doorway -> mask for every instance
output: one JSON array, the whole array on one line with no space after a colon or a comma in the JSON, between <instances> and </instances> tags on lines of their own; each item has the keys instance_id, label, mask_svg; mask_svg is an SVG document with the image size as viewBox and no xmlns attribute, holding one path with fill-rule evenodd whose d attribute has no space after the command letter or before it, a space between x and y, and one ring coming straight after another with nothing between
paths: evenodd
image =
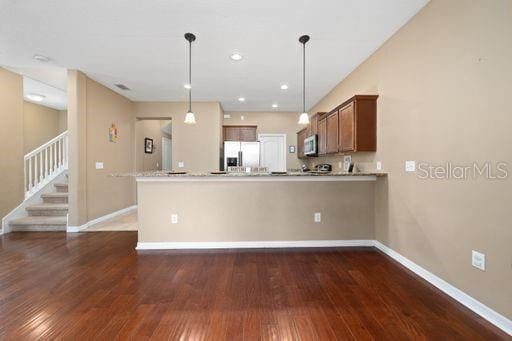
<instances>
[{"instance_id":1,"label":"doorway","mask_svg":"<svg viewBox=\"0 0 512 341\"><path fill-rule=\"evenodd\" d=\"M172 167L171 157L172 159L172 121L168 118L137 118L135 124L135 136L136 172L146 172L170 170Z\"/></svg>"},{"instance_id":2,"label":"doorway","mask_svg":"<svg viewBox=\"0 0 512 341\"><path fill-rule=\"evenodd\" d=\"M171 139L167 137L163 136L165 137L162 137L162 171L171 171L172 169L172 159L171 154L172 150Z\"/></svg>"},{"instance_id":3,"label":"doorway","mask_svg":"<svg viewBox=\"0 0 512 341\"><path fill-rule=\"evenodd\" d=\"M260 165L263 167L268 167L269 171L274 172L284 172L287 170L286 161L286 134L258 134L258 139L260 142Z\"/></svg>"}]
</instances>

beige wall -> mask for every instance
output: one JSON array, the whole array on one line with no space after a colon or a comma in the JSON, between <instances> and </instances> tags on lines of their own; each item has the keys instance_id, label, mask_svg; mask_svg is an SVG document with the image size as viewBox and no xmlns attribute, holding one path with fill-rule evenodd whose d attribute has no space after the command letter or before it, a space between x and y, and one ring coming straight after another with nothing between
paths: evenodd
<instances>
[{"instance_id":1,"label":"beige wall","mask_svg":"<svg viewBox=\"0 0 512 341\"><path fill-rule=\"evenodd\" d=\"M24 152L25 154L31 151L54 138L60 133L59 128L59 124L60 116L59 111L51 108L25 101L24 102L23 110L24 132Z\"/></svg>"},{"instance_id":2,"label":"beige wall","mask_svg":"<svg viewBox=\"0 0 512 341\"><path fill-rule=\"evenodd\" d=\"M135 165L134 151L135 131L133 109L133 103L124 97L90 79L85 74L71 69L68 73L69 172L69 187L70 197L69 218L68 225L72 227L78 227L94 219L135 204L135 183L133 178L116 178L108 176L113 173L133 172ZM117 142L109 142L109 129L113 123L117 126L118 132ZM103 162L105 169L95 169L96 162Z\"/></svg>"},{"instance_id":3,"label":"beige wall","mask_svg":"<svg viewBox=\"0 0 512 341\"><path fill-rule=\"evenodd\" d=\"M86 121L87 115L87 76L81 72L76 70L69 70L67 82L68 117L67 121L68 127L68 193L69 191L68 227L79 227L87 222L87 160L86 156L87 152L87 137L86 133L87 127Z\"/></svg>"},{"instance_id":4,"label":"beige wall","mask_svg":"<svg viewBox=\"0 0 512 341\"><path fill-rule=\"evenodd\" d=\"M511 172L512 121L509 99L512 88L512 2L504 0L487 1L433 0L414 18L314 107L310 112L327 111L355 94L378 94L378 152L354 156L355 160L382 161L384 170L390 174L387 181L381 180L376 189L376 236L378 240L487 305L512 319L512 259L510 209L512 198L512 179L500 180L471 179L467 180L420 180L415 173L404 173L404 160L415 160L438 164L449 162L466 165L474 162L507 161ZM487 265L486 272L471 267L471 249L486 253Z\"/></svg>"},{"instance_id":5,"label":"beige wall","mask_svg":"<svg viewBox=\"0 0 512 341\"><path fill-rule=\"evenodd\" d=\"M87 144L87 220L91 220L135 204L135 183L133 178L117 178L109 177L109 174L133 171L135 162L133 150L133 146L135 139L135 125L132 102L126 98L92 80L87 77L87 100L86 104L87 118L87 130L86 134ZM118 130L118 137L117 142L110 142L108 134L111 124L115 124ZM95 169L95 162L104 162L104 169Z\"/></svg>"},{"instance_id":6,"label":"beige wall","mask_svg":"<svg viewBox=\"0 0 512 341\"><path fill-rule=\"evenodd\" d=\"M0 67L0 173L0 217L3 217L22 202L24 194L23 187L24 176L23 171L24 142L23 139L23 86L22 77Z\"/></svg>"},{"instance_id":7,"label":"beige wall","mask_svg":"<svg viewBox=\"0 0 512 341\"><path fill-rule=\"evenodd\" d=\"M134 102L135 107L134 111L136 117L141 118L157 117L158 118L168 118L172 119L172 164L174 170L182 170L192 172L201 172L219 169L220 149L222 117L222 108L218 102L193 102L193 108L197 123L196 125L187 125L183 123L188 107L188 102ZM178 168L178 162L184 162L185 168Z\"/></svg>"},{"instance_id":8,"label":"beige wall","mask_svg":"<svg viewBox=\"0 0 512 341\"><path fill-rule=\"evenodd\" d=\"M299 169L302 163L297 157L297 153L288 153L288 146L297 146L297 132L304 127L298 124L298 113L286 112L226 112L226 114L230 114L232 118L224 119L223 125L258 125L257 132L260 133L283 133L287 135L287 169ZM240 120L242 115L245 120Z\"/></svg>"},{"instance_id":9,"label":"beige wall","mask_svg":"<svg viewBox=\"0 0 512 341\"><path fill-rule=\"evenodd\" d=\"M162 131L163 126L170 123L172 120L138 120L135 125L136 127L136 164L137 162L136 171L143 171L162 170L162 138L164 137L171 138L171 135L167 134ZM149 138L153 139L154 151L152 154L145 153L144 142L145 144L145 138Z\"/></svg>"},{"instance_id":10,"label":"beige wall","mask_svg":"<svg viewBox=\"0 0 512 341\"><path fill-rule=\"evenodd\" d=\"M241 182L138 182L139 242L184 242L229 241L277 241L374 239L374 182ZM315 212L322 212L322 223L314 223L313 217ZM172 213L178 214L178 224L171 224Z\"/></svg>"},{"instance_id":11,"label":"beige wall","mask_svg":"<svg viewBox=\"0 0 512 341\"><path fill-rule=\"evenodd\" d=\"M67 130L67 121L68 115L67 110L60 110L59 113L59 133L61 133Z\"/></svg>"}]
</instances>

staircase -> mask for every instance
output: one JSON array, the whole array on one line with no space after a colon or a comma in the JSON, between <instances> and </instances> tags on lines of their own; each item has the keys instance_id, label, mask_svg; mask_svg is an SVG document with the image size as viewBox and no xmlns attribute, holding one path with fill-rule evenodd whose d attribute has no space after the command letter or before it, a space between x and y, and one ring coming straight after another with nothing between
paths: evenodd
<instances>
[{"instance_id":1,"label":"staircase","mask_svg":"<svg viewBox=\"0 0 512 341\"><path fill-rule=\"evenodd\" d=\"M46 193L41 195L43 203L31 205L25 208L28 214L28 216L11 220L9 223L12 231L66 231L67 225L68 203L68 186L67 182L58 182L53 184L55 192Z\"/></svg>"}]
</instances>

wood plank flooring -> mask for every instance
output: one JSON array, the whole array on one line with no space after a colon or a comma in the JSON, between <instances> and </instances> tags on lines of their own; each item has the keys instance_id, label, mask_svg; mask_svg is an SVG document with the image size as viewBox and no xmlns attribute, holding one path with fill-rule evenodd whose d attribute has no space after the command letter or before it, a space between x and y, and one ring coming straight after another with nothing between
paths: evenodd
<instances>
[{"instance_id":1,"label":"wood plank flooring","mask_svg":"<svg viewBox=\"0 0 512 341\"><path fill-rule=\"evenodd\" d=\"M420 339L443 340L479 340L506 339L507 335L417 277L375 249L371 248L198 251L134 251L137 235L133 232L72 233L9 233L0 239L0 339L64 339L105 340L122 339L221 340L384 340Z\"/></svg>"}]
</instances>

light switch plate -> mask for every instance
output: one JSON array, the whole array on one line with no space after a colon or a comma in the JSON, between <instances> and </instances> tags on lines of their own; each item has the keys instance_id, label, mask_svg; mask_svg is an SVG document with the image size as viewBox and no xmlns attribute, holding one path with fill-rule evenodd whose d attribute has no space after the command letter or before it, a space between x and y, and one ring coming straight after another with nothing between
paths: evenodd
<instances>
[{"instance_id":1,"label":"light switch plate","mask_svg":"<svg viewBox=\"0 0 512 341\"><path fill-rule=\"evenodd\" d=\"M382 163L379 161L377 161L376 164L376 169L378 170L382 170Z\"/></svg>"},{"instance_id":2,"label":"light switch plate","mask_svg":"<svg viewBox=\"0 0 512 341\"><path fill-rule=\"evenodd\" d=\"M246 118L242 115L241 118L242 121Z\"/></svg>"},{"instance_id":3,"label":"light switch plate","mask_svg":"<svg viewBox=\"0 0 512 341\"><path fill-rule=\"evenodd\" d=\"M171 223L173 224L177 224L178 222L178 214L172 214L171 217Z\"/></svg>"},{"instance_id":4,"label":"light switch plate","mask_svg":"<svg viewBox=\"0 0 512 341\"><path fill-rule=\"evenodd\" d=\"M316 212L315 214L314 212L314 222L321 222L321 214L320 212Z\"/></svg>"},{"instance_id":5,"label":"light switch plate","mask_svg":"<svg viewBox=\"0 0 512 341\"><path fill-rule=\"evenodd\" d=\"M405 171L408 172L415 172L416 170L416 166L415 161L405 161Z\"/></svg>"},{"instance_id":6,"label":"light switch plate","mask_svg":"<svg viewBox=\"0 0 512 341\"><path fill-rule=\"evenodd\" d=\"M178 162L178 167L180 168L184 168L185 166L184 167L184 162Z\"/></svg>"},{"instance_id":7,"label":"light switch plate","mask_svg":"<svg viewBox=\"0 0 512 341\"><path fill-rule=\"evenodd\" d=\"M472 250L472 266L473 266L483 271L485 271L486 262L485 259L485 254L479 252L474 250Z\"/></svg>"},{"instance_id":8,"label":"light switch plate","mask_svg":"<svg viewBox=\"0 0 512 341\"><path fill-rule=\"evenodd\" d=\"M96 162L95 167L97 169L104 169L104 165L103 162Z\"/></svg>"}]
</instances>

